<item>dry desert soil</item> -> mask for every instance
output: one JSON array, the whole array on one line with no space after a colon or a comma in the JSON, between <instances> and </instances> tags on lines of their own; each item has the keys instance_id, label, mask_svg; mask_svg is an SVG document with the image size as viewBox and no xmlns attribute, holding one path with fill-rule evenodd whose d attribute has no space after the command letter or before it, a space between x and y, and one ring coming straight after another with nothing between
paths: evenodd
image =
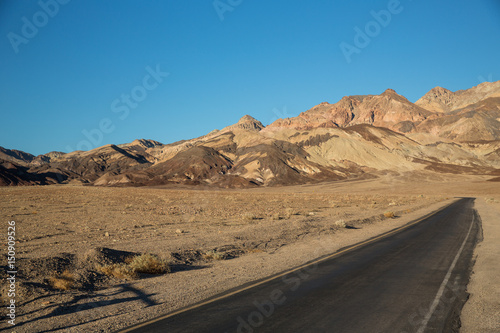
<instances>
[{"instance_id":1,"label":"dry desert soil","mask_svg":"<svg viewBox=\"0 0 500 333\"><path fill-rule=\"evenodd\" d=\"M500 291L498 258L500 254L500 183L488 181L488 177L447 175L422 172L418 174L387 175L376 179L336 182L308 185L238 190L191 187L166 188L158 187L105 187L60 185L31 187L0 187L0 216L6 233L8 221L16 221L16 263L18 271L16 290L16 327L11 327L5 319L0 323L0 329L15 332L106 332L115 331L189 305L244 284L297 266L316 258L405 224L439 208L460 197L476 197L476 207L482 219L484 239L476 249L474 270L468 289L470 297L462 312L462 332L500 332ZM135 256L152 253L159 263L168 263L170 272L160 274L132 273L126 269ZM8 286L5 281L6 263L2 263L2 318L5 318Z\"/></svg>"}]
</instances>

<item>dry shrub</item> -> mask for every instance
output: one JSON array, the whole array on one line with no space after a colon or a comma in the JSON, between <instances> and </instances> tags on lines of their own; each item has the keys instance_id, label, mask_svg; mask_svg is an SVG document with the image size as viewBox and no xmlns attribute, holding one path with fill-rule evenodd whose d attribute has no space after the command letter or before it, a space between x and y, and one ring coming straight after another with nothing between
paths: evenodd
<instances>
[{"instance_id":1,"label":"dry shrub","mask_svg":"<svg viewBox=\"0 0 500 333\"><path fill-rule=\"evenodd\" d=\"M290 219L292 215L298 215L297 211L292 208L286 208L285 213L285 217L286 219Z\"/></svg>"},{"instance_id":2,"label":"dry shrub","mask_svg":"<svg viewBox=\"0 0 500 333\"><path fill-rule=\"evenodd\" d=\"M252 221L258 219L258 217L253 214L249 213L246 213L242 215L242 219L248 221Z\"/></svg>"},{"instance_id":3,"label":"dry shrub","mask_svg":"<svg viewBox=\"0 0 500 333\"><path fill-rule=\"evenodd\" d=\"M50 278L49 281L52 288L60 290L68 290L74 287L75 283L75 279L73 274L67 270L66 270L60 274L57 275Z\"/></svg>"},{"instance_id":4,"label":"dry shrub","mask_svg":"<svg viewBox=\"0 0 500 333\"><path fill-rule=\"evenodd\" d=\"M257 248L250 248L252 249L247 249L246 252L249 253L261 253L265 252L261 249Z\"/></svg>"},{"instance_id":5,"label":"dry shrub","mask_svg":"<svg viewBox=\"0 0 500 333\"><path fill-rule=\"evenodd\" d=\"M138 256L133 257L131 261L128 265L133 271L137 273L154 274L161 274L170 272L170 268L166 262L155 255L151 254L143 254Z\"/></svg>"},{"instance_id":6,"label":"dry shrub","mask_svg":"<svg viewBox=\"0 0 500 333\"><path fill-rule=\"evenodd\" d=\"M394 212L390 211L384 213L384 217L389 218L395 218L395 216Z\"/></svg>"},{"instance_id":7,"label":"dry shrub","mask_svg":"<svg viewBox=\"0 0 500 333\"><path fill-rule=\"evenodd\" d=\"M342 220L339 220L335 222L335 226L342 228L347 228L347 222L346 224L345 220L341 219Z\"/></svg>"},{"instance_id":8,"label":"dry shrub","mask_svg":"<svg viewBox=\"0 0 500 333\"><path fill-rule=\"evenodd\" d=\"M170 272L170 268L166 262L155 255L151 254L144 254L127 258L124 263L117 263L97 266L98 271L107 276L122 279L133 279L137 278L139 273L148 274L161 274Z\"/></svg>"},{"instance_id":9,"label":"dry shrub","mask_svg":"<svg viewBox=\"0 0 500 333\"><path fill-rule=\"evenodd\" d=\"M278 220L282 219L281 215L279 213L275 213L271 216L272 220Z\"/></svg>"},{"instance_id":10,"label":"dry shrub","mask_svg":"<svg viewBox=\"0 0 500 333\"><path fill-rule=\"evenodd\" d=\"M225 259L225 255L224 253L213 250L209 251L208 251L202 256L207 260L221 260Z\"/></svg>"},{"instance_id":11,"label":"dry shrub","mask_svg":"<svg viewBox=\"0 0 500 333\"><path fill-rule=\"evenodd\" d=\"M102 265L98 266L97 269L98 271L107 276L116 278L121 279L133 279L137 277L137 275L127 264L121 263L118 264L114 263L116 264Z\"/></svg>"}]
</instances>

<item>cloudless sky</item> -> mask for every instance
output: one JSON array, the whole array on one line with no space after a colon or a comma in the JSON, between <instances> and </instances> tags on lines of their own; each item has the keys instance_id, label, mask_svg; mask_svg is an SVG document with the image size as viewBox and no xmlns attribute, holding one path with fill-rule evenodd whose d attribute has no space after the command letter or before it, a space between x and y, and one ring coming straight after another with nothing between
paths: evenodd
<instances>
[{"instance_id":1,"label":"cloudless sky","mask_svg":"<svg viewBox=\"0 0 500 333\"><path fill-rule=\"evenodd\" d=\"M377 28L371 13L389 9L394 0L349 1L331 0L304 1L284 0L228 0L212 1L166 0L162 1L98 0L73 0L54 8L55 0L44 0L52 14L46 14L38 1L0 0L0 146L26 151L36 155L54 151L67 151L89 146L126 143L138 138L154 139L164 143L193 138L234 123L246 113L267 124L279 117L294 116L324 101L334 103L346 95L379 94L390 87L413 102L433 87L440 86L453 90L466 89L485 81L500 81L500 1L494 0L401 0L396 14ZM371 40L358 40L358 52L351 54L349 63L340 48L342 42L355 47L356 26L363 32L368 25ZM147 75L157 69L170 74L160 78L159 83ZM121 99L134 92L138 100L129 100L134 108ZM38 24L36 34L25 25Z\"/></svg>"}]
</instances>

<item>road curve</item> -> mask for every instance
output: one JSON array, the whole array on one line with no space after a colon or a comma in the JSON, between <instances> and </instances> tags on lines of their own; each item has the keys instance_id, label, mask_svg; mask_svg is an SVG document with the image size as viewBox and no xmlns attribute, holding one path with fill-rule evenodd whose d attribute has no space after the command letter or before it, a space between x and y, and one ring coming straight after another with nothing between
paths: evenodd
<instances>
[{"instance_id":1,"label":"road curve","mask_svg":"<svg viewBox=\"0 0 500 333\"><path fill-rule=\"evenodd\" d=\"M132 327L122 332L238 332L243 333L268 332L453 332L458 330L460 311L467 297L465 290L472 266L472 252L481 233L479 217L473 208L474 198L463 198L425 219L411 223L405 227L339 252L321 260L277 276L231 292L182 311L178 311L149 322Z\"/></svg>"}]
</instances>

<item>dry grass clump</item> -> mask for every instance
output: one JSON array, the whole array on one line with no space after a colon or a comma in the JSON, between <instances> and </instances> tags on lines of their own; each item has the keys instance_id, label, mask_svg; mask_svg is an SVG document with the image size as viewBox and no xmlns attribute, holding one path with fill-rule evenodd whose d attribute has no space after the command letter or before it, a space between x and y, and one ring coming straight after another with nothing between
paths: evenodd
<instances>
[{"instance_id":1,"label":"dry grass clump","mask_svg":"<svg viewBox=\"0 0 500 333\"><path fill-rule=\"evenodd\" d=\"M142 254L128 258L124 263L116 263L96 266L98 271L107 276L122 279L133 279L137 278L139 273L146 274L162 274L170 272L170 268L166 262L155 255L151 254Z\"/></svg>"},{"instance_id":2,"label":"dry grass clump","mask_svg":"<svg viewBox=\"0 0 500 333\"><path fill-rule=\"evenodd\" d=\"M344 222L346 221L342 219L340 220L339 220L335 222L335 226L339 227L340 228L347 228L348 226L346 222Z\"/></svg>"},{"instance_id":3,"label":"dry grass clump","mask_svg":"<svg viewBox=\"0 0 500 333\"><path fill-rule=\"evenodd\" d=\"M170 272L170 268L166 262L155 255L151 254L143 254L138 256L133 257L131 261L128 265L133 271L137 273L152 274L161 274Z\"/></svg>"},{"instance_id":4,"label":"dry grass clump","mask_svg":"<svg viewBox=\"0 0 500 333\"><path fill-rule=\"evenodd\" d=\"M49 281L52 288L60 290L68 290L74 287L75 283L75 278L73 274L67 270L66 270L60 274L57 275L50 278Z\"/></svg>"},{"instance_id":5,"label":"dry grass clump","mask_svg":"<svg viewBox=\"0 0 500 333\"><path fill-rule=\"evenodd\" d=\"M395 213L391 211L386 212L384 213L384 217L389 218L395 218Z\"/></svg>"},{"instance_id":6,"label":"dry grass clump","mask_svg":"<svg viewBox=\"0 0 500 333\"><path fill-rule=\"evenodd\" d=\"M209 260L221 260L225 259L225 254L222 252L220 252L213 250L209 251L208 251L203 255L204 259Z\"/></svg>"},{"instance_id":7,"label":"dry grass clump","mask_svg":"<svg viewBox=\"0 0 500 333\"><path fill-rule=\"evenodd\" d=\"M251 213L245 213L242 215L242 219L247 221L251 221L259 219L258 218L258 217Z\"/></svg>"},{"instance_id":8,"label":"dry grass clump","mask_svg":"<svg viewBox=\"0 0 500 333\"><path fill-rule=\"evenodd\" d=\"M291 216L295 215L299 215L300 213L300 212L292 208L286 208L285 213L285 218L290 220Z\"/></svg>"},{"instance_id":9,"label":"dry grass clump","mask_svg":"<svg viewBox=\"0 0 500 333\"><path fill-rule=\"evenodd\" d=\"M107 276L112 277L119 279L133 279L137 278L137 273L132 270L127 264L123 263L118 263L120 264L114 263L116 264L102 265L97 266L97 270L101 273Z\"/></svg>"},{"instance_id":10,"label":"dry grass clump","mask_svg":"<svg viewBox=\"0 0 500 333\"><path fill-rule=\"evenodd\" d=\"M261 249L257 248L253 248L245 250L246 253L261 253L265 252Z\"/></svg>"},{"instance_id":11,"label":"dry grass clump","mask_svg":"<svg viewBox=\"0 0 500 333\"><path fill-rule=\"evenodd\" d=\"M278 213L274 213L274 215L273 213L271 217L272 219L273 220L278 220L282 219L281 215Z\"/></svg>"}]
</instances>

